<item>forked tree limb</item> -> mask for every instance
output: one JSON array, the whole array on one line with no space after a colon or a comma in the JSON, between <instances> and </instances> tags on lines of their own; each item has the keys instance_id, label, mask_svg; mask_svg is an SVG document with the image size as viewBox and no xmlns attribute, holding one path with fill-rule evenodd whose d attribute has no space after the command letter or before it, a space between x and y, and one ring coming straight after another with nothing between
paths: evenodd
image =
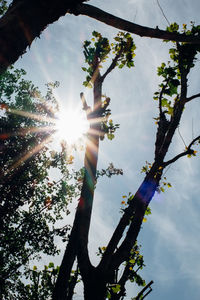
<instances>
[{"instance_id":1,"label":"forked tree limb","mask_svg":"<svg viewBox=\"0 0 200 300\"><path fill-rule=\"evenodd\" d=\"M180 68L181 72L181 83L180 100L174 104L174 113L169 122L169 127L162 138L161 142L159 144L159 149L155 156L155 160L150 170L135 195L132 201L131 205L134 205L133 211L132 218L127 220L127 210L131 209L129 206L122 217L110 241L102 259L99 265L99 268L105 268L114 269L118 268L123 261L127 259L132 247L136 240L141 227L146 208L150 202L153 197L156 190L159 185L160 180L162 175L164 164L164 159L167 153L175 132L179 124L184 108L186 102L187 94L187 78L188 72L186 72L184 68ZM131 223L124 239L119 247L115 252L115 250L118 246L118 244L127 225L127 221ZM189 149L198 139L197 137L189 146ZM162 110L160 107L161 112L162 114Z\"/></svg>"},{"instance_id":2,"label":"forked tree limb","mask_svg":"<svg viewBox=\"0 0 200 300\"><path fill-rule=\"evenodd\" d=\"M120 57L122 52L122 48L120 52L119 53L119 54L116 55L112 61L112 62L106 71L101 77L102 82L103 82L107 75L112 72L113 69L115 68Z\"/></svg>"},{"instance_id":3,"label":"forked tree limb","mask_svg":"<svg viewBox=\"0 0 200 300\"><path fill-rule=\"evenodd\" d=\"M96 182L96 176L99 145L99 122L91 122L90 127L88 132L84 163L84 172L83 183L72 229L69 239L61 265L58 277L53 294L53 300L67 300L69 295L68 294L70 283L70 275L74 261L77 256L79 269L85 286L88 282L88 274L93 273L94 268L90 261L88 251L88 239L91 217L93 202L94 191ZM99 75L95 78L93 93L94 91L93 115L98 116L102 93L102 83ZM88 112L88 106L83 93L80 94L84 109Z\"/></svg>"}]
</instances>

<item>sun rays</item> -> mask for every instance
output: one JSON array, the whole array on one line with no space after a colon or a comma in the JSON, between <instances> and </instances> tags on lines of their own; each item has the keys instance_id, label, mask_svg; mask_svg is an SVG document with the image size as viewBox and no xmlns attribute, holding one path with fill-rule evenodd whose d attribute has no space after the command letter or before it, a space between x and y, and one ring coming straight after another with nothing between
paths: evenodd
<instances>
[{"instance_id":1,"label":"sun rays","mask_svg":"<svg viewBox=\"0 0 200 300\"><path fill-rule=\"evenodd\" d=\"M73 145L79 144L82 137L86 134L89 127L87 119L84 111L79 108L73 108L72 106L64 107L60 110L55 112L54 115L52 109L46 105L45 110L42 112L38 111L37 113L29 112L10 108L6 105L1 105L2 114L6 113L14 115L17 115L36 122L35 126L23 126L23 125L15 130L7 131L3 131L0 135L0 140L8 140L15 136L24 137L24 139L30 138L31 135L35 137L38 142L34 146L28 147L27 153L22 153L16 158L14 163L8 167L7 174L13 171L19 167L28 159L32 156L41 151L48 143L52 149L58 143L64 142L69 148Z\"/></svg>"},{"instance_id":2,"label":"sun rays","mask_svg":"<svg viewBox=\"0 0 200 300\"><path fill-rule=\"evenodd\" d=\"M67 107L69 108L62 108L62 110L58 113L57 120L55 123L55 131L56 129L55 137L61 140L63 140L69 145L71 145L78 142L78 141L83 135L87 133L88 127L88 123L85 116L84 112L77 108Z\"/></svg>"}]
</instances>

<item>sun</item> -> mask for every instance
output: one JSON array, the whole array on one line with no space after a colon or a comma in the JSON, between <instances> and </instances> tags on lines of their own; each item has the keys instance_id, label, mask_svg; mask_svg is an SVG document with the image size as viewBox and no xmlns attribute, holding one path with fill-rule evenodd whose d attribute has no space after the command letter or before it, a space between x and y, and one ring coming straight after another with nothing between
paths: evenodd
<instances>
[{"instance_id":1,"label":"sun","mask_svg":"<svg viewBox=\"0 0 200 300\"><path fill-rule=\"evenodd\" d=\"M75 144L87 131L89 126L87 120L86 116L83 110L70 107L66 108L62 108L62 110L58 113L57 117L57 121L55 126L56 128L56 138L63 140L69 145Z\"/></svg>"}]
</instances>

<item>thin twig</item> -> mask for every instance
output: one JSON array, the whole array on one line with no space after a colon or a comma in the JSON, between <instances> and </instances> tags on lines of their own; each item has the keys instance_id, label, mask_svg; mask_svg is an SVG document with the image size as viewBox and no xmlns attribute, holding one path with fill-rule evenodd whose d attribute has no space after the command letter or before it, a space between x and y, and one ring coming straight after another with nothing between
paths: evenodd
<instances>
[{"instance_id":1,"label":"thin twig","mask_svg":"<svg viewBox=\"0 0 200 300\"><path fill-rule=\"evenodd\" d=\"M107 75L116 67L118 60L120 57L122 53L122 49L123 50L122 48L117 55L115 57L110 65L106 71L101 77L102 82L103 82Z\"/></svg>"},{"instance_id":2,"label":"thin twig","mask_svg":"<svg viewBox=\"0 0 200 300\"><path fill-rule=\"evenodd\" d=\"M158 0L156 0L158 6L162 14L166 20L169 26L170 26L170 23L165 14Z\"/></svg>"},{"instance_id":3,"label":"thin twig","mask_svg":"<svg viewBox=\"0 0 200 300\"><path fill-rule=\"evenodd\" d=\"M186 144L180 132L179 126L178 128L178 132L180 137L183 142L183 143L186 148Z\"/></svg>"},{"instance_id":4,"label":"thin twig","mask_svg":"<svg viewBox=\"0 0 200 300\"><path fill-rule=\"evenodd\" d=\"M163 168L164 168L169 165L173 163L179 159L180 158L184 156L194 154L194 152L191 148L195 143L196 141L200 140L200 134L199 136L192 140L192 142L188 145L190 146L186 147L187 150L177 155L173 158L172 159L167 161L168 162L165 162L162 164Z\"/></svg>"},{"instance_id":5,"label":"thin twig","mask_svg":"<svg viewBox=\"0 0 200 300\"><path fill-rule=\"evenodd\" d=\"M151 285L155 282L151 281L142 289L142 291L137 295L138 296L134 299L137 300L141 299L142 298L140 298L147 289L150 288L150 291L152 291ZM144 299L145 295L144 297L142 299Z\"/></svg>"},{"instance_id":6,"label":"thin twig","mask_svg":"<svg viewBox=\"0 0 200 300\"><path fill-rule=\"evenodd\" d=\"M200 93L196 94L188 98L186 98L186 103L196 98L200 97Z\"/></svg>"}]
</instances>

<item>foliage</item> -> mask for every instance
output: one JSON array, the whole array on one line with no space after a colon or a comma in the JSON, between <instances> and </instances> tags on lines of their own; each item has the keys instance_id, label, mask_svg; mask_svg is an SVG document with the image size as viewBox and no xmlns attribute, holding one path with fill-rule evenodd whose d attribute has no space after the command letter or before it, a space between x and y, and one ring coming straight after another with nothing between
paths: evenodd
<instances>
[{"instance_id":1,"label":"foliage","mask_svg":"<svg viewBox=\"0 0 200 300\"><path fill-rule=\"evenodd\" d=\"M122 169L118 169L114 167L113 163L110 163L108 167L105 169L100 170L102 171L97 170L97 180L100 176L104 176L104 175L108 177L109 178L114 175L123 175L123 171Z\"/></svg>"},{"instance_id":2,"label":"foliage","mask_svg":"<svg viewBox=\"0 0 200 300\"><path fill-rule=\"evenodd\" d=\"M39 91L31 82L24 79L25 70L15 70L11 68L0 77L0 105L1 111L0 122L1 126L0 133L0 152L1 156L0 167L0 212L1 216L0 225L0 261L1 299L8 299L14 293L15 295L19 286L19 279L25 271L28 272L29 268L29 261L35 258L39 258L41 254L54 255L58 254L59 250L54 241L55 237L59 236L65 239L69 226L65 226L62 228L57 227L56 221L61 219L69 212L67 205L79 192L76 186L76 181L71 181L74 176L73 172L69 170L66 164L66 152L64 148L59 152L51 150L51 145L47 144L52 140L52 135L55 131L55 114L58 109L58 105L53 95L53 89L57 84L47 84L47 92L45 97L42 97ZM58 176L56 180L51 180L49 176L49 172L57 169Z\"/></svg>"},{"instance_id":3,"label":"foliage","mask_svg":"<svg viewBox=\"0 0 200 300\"><path fill-rule=\"evenodd\" d=\"M112 44L99 33L94 31L92 40L84 42L84 54L87 67L82 68L87 74L83 85L94 89L94 104L92 110L83 98L84 108L90 121L90 129L95 129L88 134L89 141L86 150L84 167L74 178L80 183L76 186L82 191L71 233L69 237L64 259L59 269L51 264L40 272L35 268L26 272L19 270L19 266L27 266L28 260L41 252L54 255L58 252L53 243L53 238L55 233L66 238L67 226L62 231L54 227L55 221L52 213L55 213L56 219L62 218L61 210L66 209L66 193L71 200L75 192L75 187L67 185L71 178L64 161L66 155L64 146L61 153L49 152L47 146L40 152L34 152L27 142L24 146L21 140L19 124L26 129L27 139L32 138L32 145L42 144L46 131L31 135L30 124L26 127L27 117L21 114L17 116L14 112L25 110L32 114L37 112L29 97L39 93L33 88L27 95L23 83L19 90L14 87L18 72L11 76L10 86L5 82L5 91L3 95L8 101L12 101L12 95L16 93L16 102L13 106L3 101L0 106L4 112L2 119L6 125L11 117L13 127L6 131L2 132L3 147L13 146L6 154L2 168L5 180L2 184L2 193L9 197L18 193L10 193L24 183L23 190L19 190L19 199L13 199L10 209L6 208L5 219L10 226L8 231L5 223L1 223L7 230L3 239L3 246L8 254L5 265L10 263L7 269L15 272L8 273L10 281L6 289L3 281L4 294L12 293L17 289L21 289L22 294L26 292L31 297L49 297L57 276L55 290L63 298L73 290L78 280L77 276L81 273L87 299L94 299L92 288L98 289L98 299L123 299L126 294L126 282L130 281L144 287L149 287L137 272L144 267L144 261L136 242L138 234L143 223L151 212L148 206L156 191L164 191L164 186L171 187L163 172L165 168L184 156L196 156L193 148L200 140L200 136L193 139L183 152L166 161L166 155L180 122L186 104L200 95L187 96L187 77L196 60L196 56L200 50L198 44L174 43L169 51L171 62L161 64L157 71L162 80L153 98L158 102L159 113L155 119L157 127L155 146L155 157L153 163L146 162L142 170L144 174L144 179L134 195L123 196L122 204L125 208L121 209L122 215L107 246L99 248L100 261L98 266L94 267L89 260L88 245L88 237L94 191L97 177L105 175L109 177L113 174L122 174L121 170L115 169L112 164L105 170L96 172L99 140L103 138L106 133L111 140L118 125L109 120L110 112L108 108L111 99L101 94L102 83L108 74L117 66L121 68L125 66L130 67L134 66L133 61L135 46L129 33L119 33ZM49 182L47 169L53 168L59 168L62 175L66 177L60 181L58 186L54 187L54 182ZM36 119L30 121L32 126L42 122L45 128L49 123L46 117L53 118L54 114L42 104L41 112L45 117L45 121ZM27 149L34 155L24 161L20 155L20 165L14 155ZM199 26L192 25L191 30L187 30L187 26L183 25L183 33L194 36L200 32ZM32 282L29 286L17 280L20 273L26 274ZM113 54L113 59L105 72L101 74L100 69L104 70L106 60ZM170 32L178 32L179 26L175 23L166 29ZM78 267L73 276L73 263L78 258ZM11 254L14 250L18 254L17 261L12 259ZM135 299L144 299L141 291ZM8 238L12 249L6 249ZM7 198L3 197L2 206L5 206ZM33 179L37 179L33 189ZM20 123L15 124L20 116ZM19 132L14 137L11 133ZM12 150L15 143L16 149ZM4 82L2 78L2 87Z\"/></svg>"},{"instance_id":4,"label":"foliage","mask_svg":"<svg viewBox=\"0 0 200 300\"><path fill-rule=\"evenodd\" d=\"M143 292L152 283L146 284L133 268L137 265L140 270L144 265L143 258L136 248L136 239L143 222L147 221L146 216L152 213L148 206L156 191L160 191L164 192L164 186L169 188L172 186L163 174L165 168L183 156L187 155L191 156L197 153L191 148L199 142L199 136L194 139L184 151L166 162L165 159L166 155L182 116L186 103L199 96L199 93L187 99L187 77L196 60L196 56L200 49L197 44L173 43L173 47L169 49L171 62L166 63L162 63L158 70L158 75L162 80L159 86L159 90L154 94L154 100L158 101L159 114L156 118L157 131L155 145L155 157L153 163L146 162L146 165L142 169L146 176L135 194L122 197L128 201L123 200L121 204L127 207L121 209L122 216L107 246L99 248L98 255L101 257L99 265L94 270L95 277L95 271L101 269L103 279L101 284L106 283L106 291L108 299L122 299L126 294L125 284L129 280L145 287L135 299L143 299L149 292L144 295ZM102 82L109 73L117 66L121 68L125 65L129 67L134 63L127 63L121 59L123 51L123 46L118 47L116 44L110 44L108 40L102 37L99 33L93 32L92 42L86 41L84 45L84 50L85 60L89 67L82 70L87 72L86 80L83 84L86 86L93 87L95 96L96 83ZM103 63L107 60L109 55L113 49L114 46L114 57L112 62L103 75L101 75L99 69L103 68ZM80 268L81 275L83 269L83 273L85 288L90 279L85 273L84 269L89 268L85 265ZM125 56L126 60L132 59L135 47L133 41L129 50L129 56ZM167 29L171 32L176 32L179 28L177 24L173 24ZM187 32L187 34L199 34L199 28L193 25L191 32ZM118 270L120 270L125 262L122 274L118 277ZM120 33L115 41L121 43ZM107 175L106 170L102 170L102 175ZM127 39L127 45L131 45ZM186 34L186 26L184 28ZM98 286L98 282L94 283Z\"/></svg>"},{"instance_id":5,"label":"foliage","mask_svg":"<svg viewBox=\"0 0 200 300\"><path fill-rule=\"evenodd\" d=\"M117 296L117 299L122 299L126 296L126 292L125 285L129 281L138 285L139 286L144 286L146 285L145 280L143 280L141 276L137 272L145 267L143 257L140 253L140 250L141 246L138 246L136 242L134 246L131 250L129 258L128 259L124 264L123 268L119 270L116 270L115 278L115 282L111 284L108 284L107 291L107 299L115 299ZM98 249L103 253L103 252L107 249L104 247ZM121 273L122 275L119 274Z\"/></svg>"},{"instance_id":6,"label":"foliage","mask_svg":"<svg viewBox=\"0 0 200 300\"><path fill-rule=\"evenodd\" d=\"M91 41L85 41L83 46L84 50L85 61L90 67L84 67L81 69L87 73L86 79L82 84L87 87L92 87L93 77L95 74L96 67L101 68L103 67L103 62L104 64L109 57L111 53L115 55L112 62L114 65L114 67L117 66L122 69L125 65L129 68L134 66L133 58L135 57L135 51L136 47L130 34L129 33L119 32L111 44L108 39L104 37L99 33L94 30L92 34L93 36Z\"/></svg>"},{"instance_id":7,"label":"foliage","mask_svg":"<svg viewBox=\"0 0 200 300\"><path fill-rule=\"evenodd\" d=\"M6 11L7 11L8 7L8 1L6 0L0 0L0 17L2 14L3 16Z\"/></svg>"},{"instance_id":8,"label":"foliage","mask_svg":"<svg viewBox=\"0 0 200 300\"><path fill-rule=\"evenodd\" d=\"M83 109L86 110L88 120L90 121L90 131L88 135L88 142L86 148L84 163L85 172L82 185L80 201L78 205L72 230L65 253L66 260L62 263L55 288L53 299L62 298L65 292L69 298L70 282L70 273L73 262L77 256L80 272L84 286L88 286L89 278L96 278L95 269L88 261L87 239L84 233L89 231L89 222L91 215L91 210L96 180L100 176L105 176L110 177L114 174L123 174L122 169L116 169L111 163L108 168L100 171L96 170L99 139L102 139L106 133L109 139L114 138L114 132L118 125L114 125L112 119L109 118L111 112L108 107L111 99L102 94L102 83L109 73L117 67L121 68L124 66L131 67L135 66L133 62L135 46L130 34L120 33L114 38L114 43L109 43L108 39L103 37L98 32L93 32L92 41L84 41L84 49L85 61L88 67L81 68L87 73L86 80L82 84L88 87L93 87L94 102L92 108L88 106L83 93L81 93L81 98L83 105ZM102 270L102 274L97 277L102 278L106 285L101 292L105 298L104 289L107 294L106 299L122 299L126 294L125 285L128 280L144 287L145 282L137 272L144 266L143 257L139 253L139 247L135 244L130 251L127 259L125 265L120 267L122 274L118 274L118 268L111 270ZM108 247L99 247L99 251L97 254L103 260ZM109 57L111 52L114 57L104 72L105 66L104 64ZM92 292L91 288L85 289L85 297L91 297ZM95 282L95 286L101 290L101 279ZM66 272L68 275L68 286L63 287L67 290L61 290L66 281ZM133 202L133 195L129 195L128 203ZM86 272L91 268L94 272L93 275ZM129 224L134 217L130 216ZM147 209L147 214L151 212ZM73 246L73 255L71 248Z\"/></svg>"},{"instance_id":9,"label":"foliage","mask_svg":"<svg viewBox=\"0 0 200 300\"><path fill-rule=\"evenodd\" d=\"M129 69L135 65L133 59L135 56L135 51L136 47L130 34L128 33L119 32L111 44L108 39L104 37L99 33L93 30L91 41L86 40L83 45L86 67L82 67L82 70L87 73L86 79L82 84L87 87L92 88L95 81L99 75L101 84L106 77L115 67L122 68L126 65ZM99 113L101 117L101 132L100 139L103 141L105 134L110 141L116 136L114 134L117 128L119 128L119 124L114 124L112 119L110 119L111 111L108 107L110 103L110 98L102 95L100 112ZM103 75L100 75L100 71L104 66L107 61L111 56L111 53L113 58L109 66ZM91 116L95 118L95 115Z\"/></svg>"},{"instance_id":10,"label":"foliage","mask_svg":"<svg viewBox=\"0 0 200 300\"><path fill-rule=\"evenodd\" d=\"M40 299L41 300L47 300L52 298L52 291L54 287L57 276L59 271L59 267L54 267L54 263L50 262L48 266L46 265L45 265L43 270L38 270L38 269L35 265L32 270L29 270L26 275L25 273L26 279L26 280L30 280L30 283L25 283L19 280L16 284L17 285L18 295L18 299L21 300L30 300L28 299L36 300Z\"/></svg>"}]
</instances>

